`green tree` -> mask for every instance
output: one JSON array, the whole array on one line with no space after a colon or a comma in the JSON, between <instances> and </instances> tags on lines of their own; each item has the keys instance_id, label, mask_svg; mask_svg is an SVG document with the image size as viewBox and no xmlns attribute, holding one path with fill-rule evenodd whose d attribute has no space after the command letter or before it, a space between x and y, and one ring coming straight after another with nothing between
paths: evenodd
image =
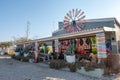
<instances>
[{"instance_id":1,"label":"green tree","mask_svg":"<svg viewBox=\"0 0 120 80\"><path fill-rule=\"evenodd\" d=\"M8 47L12 45L12 42L0 42L0 47Z\"/></svg>"}]
</instances>

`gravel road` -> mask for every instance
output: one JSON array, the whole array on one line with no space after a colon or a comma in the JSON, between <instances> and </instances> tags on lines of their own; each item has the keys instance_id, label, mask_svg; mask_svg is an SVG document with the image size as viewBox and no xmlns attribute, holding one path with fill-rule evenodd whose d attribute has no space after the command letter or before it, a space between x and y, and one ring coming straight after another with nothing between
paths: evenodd
<instances>
[{"instance_id":1,"label":"gravel road","mask_svg":"<svg viewBox=\"0 0 120 80\"><path fill-rule=\"evenodd\" d=\"M77 73L73 73L68 71L60 70L50 69L47 64L43 63L32 63L22 62L15 60L12 59L8 56L0 56L0 80L120 80L119 75L117 75L116 79L115 76L110 77L96 78L90 77Z\"/></svg>"}]
</instances>

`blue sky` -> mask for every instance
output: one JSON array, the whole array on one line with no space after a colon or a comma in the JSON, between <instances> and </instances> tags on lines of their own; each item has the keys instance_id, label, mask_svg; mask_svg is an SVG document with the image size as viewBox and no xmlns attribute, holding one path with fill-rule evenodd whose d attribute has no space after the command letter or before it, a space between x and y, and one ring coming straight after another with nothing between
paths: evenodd
<instances>
[{"instance_id":1,"label":"blue sky","mask_svg":"<svg viewBox=\"0 0 120 80\"><path fill-rule=\"evenodd\" d=\"M86 19L103 18L112 17L116 17L119 22L120 20L120 0L0 0L0 41L9 41L13 40L13 37L19 38L20 37L26 36L25 30L26 32L27 21L31 22L30 23L29 38L35 39L36 38L42 38L51 36L53 31L57 29L58 29L58 21L63 21L64 17L69 10L79 8L77 9L82 9L83 12L84 10L86 17Z\"/></svg>"}]
</instances>

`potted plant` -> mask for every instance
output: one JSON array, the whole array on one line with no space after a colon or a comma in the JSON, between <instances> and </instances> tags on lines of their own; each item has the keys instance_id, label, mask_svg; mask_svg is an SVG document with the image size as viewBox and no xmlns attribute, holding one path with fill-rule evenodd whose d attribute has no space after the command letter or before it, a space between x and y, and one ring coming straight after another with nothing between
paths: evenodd
<instances>
[{"instance_id":1,"label":"potted plant","mask_svg":"<svg viewBox=\"0 0 120 80\"><path fill-rule=\"evenodd\" d=\"M69 63L75 62L75 55L74 51L76 50L75 47L76 49L75 44L73 44L71 43L68 47L64 53L66 57L66 61Z\"/></svg>"}]
</instances>

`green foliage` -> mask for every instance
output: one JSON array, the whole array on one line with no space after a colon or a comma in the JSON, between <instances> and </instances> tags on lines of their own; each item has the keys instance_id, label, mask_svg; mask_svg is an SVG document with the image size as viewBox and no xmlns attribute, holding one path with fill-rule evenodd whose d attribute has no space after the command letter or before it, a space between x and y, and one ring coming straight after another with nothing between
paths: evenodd
<instances>
[{"instance_id":1,"label":"green foliage","mask_svg":"<svg viewBox=\"0 0 120 80\"><path fill-rule=\"evenodd\" d=\"M14 59L19 60L21 60L21 56L17 56L14 55L10 56Z\"/></svg>"},{"instance_id":2,"label":"green foliage","mask_svg":"<svg viewBox=\"0 0 120 80\"><path fill-rule=\"evenodd\" d=\"M85 71L94 71L95 69L92 64L91 62L86 62L85 67L84 66Z\"/></svg>"},{"instance_id":3,"label":"green foliage","mask_svg":"<svg viewBox=\"0 0 120 80\"><path fill-rule=\"evenodd\" d=\"M0 47L8 47L12 45L12 42L1 42L0 45Z\"/></svg>"},{"instance_id":4,"label":"green foliage","mask_svg":"<svg viewBox=\"0 0 120 80\"><path fill-rule=\"evenodd\" d=\"M21 60L21 61L26 62L28 62L30 58L28 57L23 57L22 55Z\"/></svg>"},{"instance_id":5,"label":"green foliage","mask_svg":"<svg viewBox=\"0 0 120 80\"><path fill-rule=\"evenodd\" d=\"M77 71L77 67L76 63L69 63L68 66L71 72L76 72Z\"/></svg>"},{"instance_id":6,"label":"green foliage","mask_svg":"<svg viewBox=\"0 0 120 80\"><path fill-rule=\"evenodd\" d=\"M92 48L92 53L97 54L97 48Z\"/></svg>"},{"instance_id":7,"label":"green foliage","mask_svg":"<svg viewBox=\"0 0 120 80\"><path fill-rule=\"evenodd\" d=\"M18 37L13 37L15 45L16 44L21 43L22 41L22 43L27 41L27 37L23 37L17 38Z\"/></svg>"},{"instance_id":8,"label":"green foliage","mask_svg":"<svg viewBox=\"0 0 120 80\"><path fill-rule=\"evenodd\" d=\"M51 60L49 66L50 68L59 69L63 68L67 66L65 61L63 60Z\"/></svg>"},{"instance_id":9,"label":"green foliage","mask_svg":"<svg viewBox=\"0 0 120 80\"><path fill-rule=\"evenodd\" d=\"M28 45L24 48L23 52L24 50L24 53L28 53L30 49L30 45Z\"/></svg>"},{"instance_id":10,"label":"green foliage","mask_svg":"<svg viewBox=\"0 0 120 80\"><path fill-rule=\"evenodd\" d=\"M41 53L45 53L43 52L47 53L48 52L47 47L48 47L46 43L44 43L41 45L42 47L40 51Z\"/></svg>"},{"instance_id":11,"label":"green foliage","mask_svg":"<svg viewBox=\"0 0 120 80\"><path fill-rule=\"evenodd\" d=\"M41 53L44 53L44 49L42 47L40 50Z\"/></svg>"},{"instance_id":12,"label":"green foliage","mask_svg":"<svg viewBox=\"0 0 120 80\"><path fill-rule=\"evenodd\" d=\"M68 47L64 53L64 54L69 55L74 55L74 53L73 49L74 49L72 45L68 46Z\"/></svg>"},{"instance_id":13,"label":"green foliage","mask_svg":"<svg viewBox=\"0 0 120 80\"><path fill-rule=\"evenodd\" d=\"M95 37L91 37L91 40L92 44L96 44L96 38Z\"/></svg>"},{"instance_id":14,"label":"green foliage","mask_svg":"<svg viewBox=\"0 0 120 80\"><path fill-rule=\"evenodd\" d=\"M17 56L13 55L11 57L16 60L23 61L24 62L28 62L30 58L30 57Z\"/></svg>"}]
</instances>

